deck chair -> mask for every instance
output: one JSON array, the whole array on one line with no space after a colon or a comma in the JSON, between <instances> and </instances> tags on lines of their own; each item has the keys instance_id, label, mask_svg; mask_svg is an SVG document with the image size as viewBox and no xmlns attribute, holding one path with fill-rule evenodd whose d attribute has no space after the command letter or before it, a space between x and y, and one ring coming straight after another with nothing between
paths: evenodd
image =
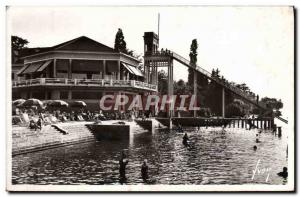
<instances>
[{"instance_id":1,"label":"deck chair","mask_svg":"<svg viewBox=\"0 0 300 197\"><path fill-rule=\"evenodd\" d=\"M79 121L84 121L83 117L80 115L77 116Z\"/></svg>"},{"instance_id":2,"label":"deck chair","mask_svg":"<svg viewBox=\"0 0 300 197\"><path fill-rule=\"evenodd\" d=\"M23 113L21 116L21 118L25 123L29 123L30 120L28 114L27 113Z\"/></svg>"}]
</instances>

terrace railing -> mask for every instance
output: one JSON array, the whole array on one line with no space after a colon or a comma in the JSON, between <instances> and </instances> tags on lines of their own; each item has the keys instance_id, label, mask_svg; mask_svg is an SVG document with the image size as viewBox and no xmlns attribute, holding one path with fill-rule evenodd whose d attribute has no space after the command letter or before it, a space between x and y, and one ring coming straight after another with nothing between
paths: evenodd
<instances>
[{"instance_id":1,"label":"terrace railing","mask_svg":"<svg viewBox=\"0 0 300 197\"><path fill-rule=\"evenodd\" d=\"M14 81L12 82L12 86L13 88L18 87L37 86L41 85L68 86L78 86L99 87L119 87L117 88L126 87L135 88L153 91L157 91L157 85L145 83L145 82L138 81L132 80L120 80L98 79L75 79L55 78L39 78L35 79L23 80L18 81Z\"/></svg>"}]
</instances>

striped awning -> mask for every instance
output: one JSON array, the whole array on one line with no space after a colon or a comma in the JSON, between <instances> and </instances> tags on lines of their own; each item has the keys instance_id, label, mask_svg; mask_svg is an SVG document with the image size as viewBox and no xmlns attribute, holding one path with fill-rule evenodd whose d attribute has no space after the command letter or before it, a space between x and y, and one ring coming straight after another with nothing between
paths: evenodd
<instances>
[{"instance_id":1,"label":"striped awning","mask_svg":"<svg viewBox=\"0 0 300 197\"><path fill-rule=\"evenodd\" d=\"M37 72L42 72L48 65L49 67L49 65L52 61L53 60L49 60L45 62L44 62L42 66L39 68L38 68Z\"/></svg>"},{"instance_id":2,"label":"striped awning","mask_svg":"<svg viewBox=\"0 0 300 197\"><path fill-rule=\"evenodd\" d=\"M25 70L31 65L29 64L25 65L17 72L17 75L21 75L24 71Z\"/></svg>"},{"instance_id":3,"label":"striped awning","mask_svg":"<svg viewBox=\"0 0 300 197\"><path fill-rule=\"evenodd\" d=\"M125 63L122 63L123 66L132 74L138 76L143 77L143 75L141 71L135 67Z\"/></svg>"},{"instance_id":4,"label":"striped awning","mask_svg":"<svg viewBox=\"0 0 300 197\"><path fill-rule=\"evenodd\" d=\"M128 64L129 67L133 72L136 76L144 77L143 73L138 69L136 67L129 65Z\"/></svg>"},{"instance_id":5,"label":"striped awning","mask_svg":"<svg viewBox=\"0 0 300 197\"><path fill-rule=\"evenodd\" d=\"M134 74L134 73L127 64L123 63L121 63L124 67L125 68L132 74Z\"/></svg>"},{"instance_id":6,"label":"striped awning","mask_svg":"<svg viewBox=\"0 0 300 197\"><path fill-rule=\"evenodd\" d=\"M21 73L23 74L27 74L36 72L43 64L45 62L34 62L36 63L32 63Z\"/></svg>"},{"instance_id":7,"label":"striped awning","mask_svg":"<svg viewBox=\"0 0 300 197\"><path fill-rule=\"evenodd\" d=\"M17 75L21 75L26 74L37 72L41 72L53 61L51 60L46 60L48 61L44 61L32 63L24 66L17 74Z\"/></svg>"}]
</instances>

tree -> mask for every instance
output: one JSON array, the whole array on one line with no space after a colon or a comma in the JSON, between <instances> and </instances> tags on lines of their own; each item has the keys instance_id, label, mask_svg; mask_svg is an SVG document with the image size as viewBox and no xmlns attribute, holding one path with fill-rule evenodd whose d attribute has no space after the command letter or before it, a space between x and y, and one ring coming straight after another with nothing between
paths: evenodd
<instances>
[{"instance_id":1,"label":"tree","mask_svg":"<svg viewBox=\"0 0 300 197\"><path fill-rule=\"evenodd\" d=\"M174 82L174 94L181 95L186 95L190 93L191 91L191 87L181 79L176 82Z\"/></svg>"},{"instance_id":2,"label":"tree","mask_svg":"<svg viewBox=\"0 0 300 197\"><path fill-rule=\"evenodd\" d=\"M220 74L219 76L220 72L218 68L217 68L215 72L215 77L220 78Z\"/></svg>"},{"instance_id":3,"label":"tree","mask_svg":"<svg viewBox=\"0 0 300 197\"><path fill-rule=\"evenodd\" d=\"M27 40L17 36L11 36L11 44L12 50L20 51L21 49L26 48L27 48L26 46L29 42Z\"/></svg>"},{"instance_id":4,"label":"tree","mask_svg":"<svg viewBox=\"0 0 300 197\"><path fill-rule=\"evenodd\" d=\"M235 102L232 103L226 106L226 117L230 117L228 118L235 117L241 117L245 115L243 111L242 107L239 103Z\"/></svg>"},{"instance_id":5,"label":"tree","mask_svg":"<svg viewBox=\"0 0 300 197\"><path fill-rule=\"evenodd\" d=\"M121 28L119 28L116 34L115 39L114 49L120 52L122 52L127 53L126 42Z\"/></svg>"},{"instance_id":6,"label":"tree","mask_svg":"<svg viewBox=\"0 0 300 197\"><path fill-rule=\"evenodd\" d=\"M273 109L277 110L281 109L283 106L283 104L280 98L278 101L276 98L271 98L265 97L260 100L264 103L265 103L267 108L271 110L275 110Z\"/></svg>"},{"instance_id":7,"label":"tree","mask_svg":"<svg viewBox=\"0 0 300 197\"><path fill-rule=\"evenodd\" d=\"M17 63L15 62L19 61L20 55L20 51L25 48L27 48L27 46L26 46L29 42L27 40L17 36L11 36L11 59L12 63Z\"/></svg>"},{"instance_id":8,"label":"tree","mask_svg":"<svg viewBox=\"0 0 300 197\"><path fill-rule=\"evenodd\" d=\"M191 64L196 64L197 62L197 54L198 44L196 39L193 39L192 42L190 49L190 51L189 55Z\"/></svg>"},{"instance_id":9,"label":"tree","mask_svg":"<svg viewBox=\"0 0 300 197\"><path fill-rule=\"evenodd\" d=\"M197 60L197 54L198 44L196 39L193 39L190 47L190 54L189 52L190 61L191 65L196 66ZM193 70L194 69L190 68L188 70L188 84L191 86L193 86L194 75L193 74Z\"/></svg>"}]
</instances>

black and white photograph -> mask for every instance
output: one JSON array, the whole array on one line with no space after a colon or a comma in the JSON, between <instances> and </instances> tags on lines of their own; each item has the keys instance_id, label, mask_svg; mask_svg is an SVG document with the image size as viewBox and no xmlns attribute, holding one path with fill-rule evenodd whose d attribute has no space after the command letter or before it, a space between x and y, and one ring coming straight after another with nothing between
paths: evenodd
<instances>
[{"instance_id":1,"label":"black and white photograph","mask_svg":"<svg viewBox=\"0 0 300 197\"><path fill-rule=\"evenodd\" d=\"M295 7L289 6L185 6L6 6L6 106L7 110L6 145L7 149L6 166L6 190L11 191L58 191L113 192L220 192L246 191L291 192L295 190L295 78Z\"/></svg>"}]
</instances>

